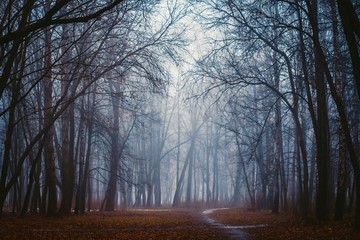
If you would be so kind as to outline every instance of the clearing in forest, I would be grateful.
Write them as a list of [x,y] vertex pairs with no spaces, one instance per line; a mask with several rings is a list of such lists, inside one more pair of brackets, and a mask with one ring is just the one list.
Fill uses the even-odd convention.
[[[360,239],[360,233],[354,232],[351,224],[352,220],[347,219],[341,222],[330,222],[326,224],[313,223],[307,224],[287,214],[272,214],[268,211],[254,212],[237,209],[221,209],[204,213],[202,209],[141,209],[135,210],[108,212],[92,212],[86,214],[52,218],[31,214],[23,218],[5,213],[0,220],[0,239],[100,239],[246,239],[295,239],[331,239],[335,240]],[[243,236],[233,234],[243,232]]]
[[202,217],[200,210],[176,210],[172,209],[148,210],[135,210],[108,212],[95,212],[79,215],[73,215],[65,217],[48,218],[35,215],[29,215],[22,219],[17,216],[4,215],[0,220],[0,239],[75,239],[79,240],[84,239],[179,239],[226,239],[228,238],[224,230],[211,227]]

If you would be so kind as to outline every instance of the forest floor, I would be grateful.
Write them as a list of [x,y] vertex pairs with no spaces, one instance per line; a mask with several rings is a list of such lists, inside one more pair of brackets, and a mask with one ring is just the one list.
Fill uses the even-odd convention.
[[300,240],[360,240],[360,232],[355,232],[353,228],[353,218],[347,217],[342,221],[337,222],[331,221],[324,223],[313,221],[306,223],[298,216],[298,217],[283,213],[273,214],[269,211],[250,211],[242,209],[222,209],[209,214],[209,217],[228,226],[237,226],[241,229],[246,232],[250,239],[283,240],[283,239]]
[[339,222],[330,222],[326,224],[315,224],[308,225],[293,217],[282,213],[278,214],[272,214],[267,211],[258,212],[235,209],[220,209],[204,215],[202,209],[140,209],[136,210],[109,212],[95,212],[79,215],[51,218],[30,214],[23,218],[5,213],[0,220],[0,239],[75,239],[79,240],[84,239],[198,239],[245,239],[233,232],[246,232],[247,239],[295,239],[338,239],[342,240],[351,239],[360,239],[360,233],[353,232],[350,219]]

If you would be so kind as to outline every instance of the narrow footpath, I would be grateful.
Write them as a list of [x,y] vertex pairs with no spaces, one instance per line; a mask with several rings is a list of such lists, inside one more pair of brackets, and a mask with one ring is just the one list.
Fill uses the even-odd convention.
[[126,211],[104,212],[94,212],[64,217],[51,218],[34,214],[28,214],[24,219],[6,212],[0,219],[0,240],[13,239],[74,239],[78,240],[89,239],[130,239],[134,240],[141,239],[150,239],[154,240],[161,239],[182,239],[207,240],[248,239],[243,231],[235,229],[217,222],[209,217],[208,214],[216,210],[210,210],[204,211],[197,209],[130,209]]
[[218,210],[222,210],[222,208],[217,208],[219,209],[211,209],[203,211],[202,213],[205,220],[207,222],[212,226],[216,228],[222,229],[229,235],[231,239],[243,240],[247,240],[249,239],[248,234],[244,231],[240,229],[242,227],[240,226],[232,226],[226,225],[222,223],[218,222],[209,216],[209,215]]

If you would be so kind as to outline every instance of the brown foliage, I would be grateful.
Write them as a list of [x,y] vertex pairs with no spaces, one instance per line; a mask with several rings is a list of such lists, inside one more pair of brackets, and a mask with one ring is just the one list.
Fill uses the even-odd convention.
[[[152,210],[135,210],[108,212],[94,212],[86,214],[52,218],[35,215],[29,215],[22,219],[16,216],[5,214],[0,220],[0,239],[97,239],[221,239],[230,239],[226,229],[216,227],[207,223],[201,215],[201,209],[154,209]],[[218,222],[230,226],[244,226],[241,230],[246,232],[250,239],[284,239],[335,240],[360,239],[360,233],[353,230],[352,225],[352,219],[347,219],[341,222],[318,223],[314,222],[310,224],[302,221],[295,217],[283,213],[273,214],[269,211],[250,211],[238,209],[221,209],[208,215]],[[245,227],[251,225],[262,225],[258,227]]]
[[335,240],[360,239],[360,233],[353,230],[353,219],[348,218],[340,222],[331,221],[327,223],[321,223],[314,221],[306,223],[299,218],[284,213],[272,214],[271,211],[251,211],[236,209],[227,209],[223,210],[219,210],[211,214],[210,217],[215,218],[217,221],[222,222],[227,225],[234,226],[267,225],[258,227],[244,228],[243,231],[247,232],[251,240],[252,239],[256,239],[279,240],[283,239],[300,240]]
[[168,210],[164,209],[151,211],[137,210],[132,210],[125,212],[95,212],[82,215],[74,215],[66,217],[53,218],[43,217],[36,215],[31,215],[27,216],[23,219],[13,216],[4,215],[0,221],[0,239],[79,239],[226,239],[227,237],[223,230],[209,227],[200,217],[200,213],[189,210]]

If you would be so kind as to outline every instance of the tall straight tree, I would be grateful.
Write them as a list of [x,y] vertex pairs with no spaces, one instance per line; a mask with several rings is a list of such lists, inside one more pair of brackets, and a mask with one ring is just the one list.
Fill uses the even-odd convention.
[[122,150],[120,139],[120,133],[119,129],[120,125],[120,99],[118,95],[121,95],[120,91],[120,87],[119,83],[116,83],[110,79],[109,84],[109,88],[112,95],[111,99],[112,103],[113,119],[111,128],[110,133],[110,150],[111,148],[110,155],[110,173],[109,180],[106,192],[105,201],[105,206],[104,211],[113,211],[115,207],[115,196],[117,187],[118,177],[119,164]]
[[[328,108],[326,94],[325,72],[318,52],[314,46],[315,63],[314,68],[315,73],[314,76],[315,80],[317,117],[316,122],[314,125],[314,129],[316,141],[316,155],[318,179],[318,187],[316,197],[316,215],[319,220],[328,220],[330,198],[329,189],[330,157],[329,134],[329,127]],[[313,25],[313,33],[314,37],[319,38],[320,34],[318,26],[318,0],[313,0],[311,6],[309,13],[314,20]]]
[[[338,172],[337,187],[336,198],[334,220],[342,220],[345,209],[346,199],[346,180],[347,176],[346,175],[347,170],[346,163],[346,148],[345,137],[343,129],[339,123],[338,132],[338,140],[339,148],[338,159],[339,157]],[[341,69],[341,62],[342,58],[340,50],[340,40],[338,16],[336,9],[336,0],[331,0],[330,2],[332,26],[333,41],[334,67],[334,75],[337,91],[339,97],[343,98],[343,86],[340,69]]]
[[340,16],[343,29],[346,39],[348,47],[348,50],[350,54],[352,65],[352,70],[359,100],[360,100],[360,68],[358,67],[360,64],[360,51],[359,47],[360,31],[360,24],[359,17],[353,4],[353,1],[349,0],[337,0],[338,11]]
[[[54,142],[54,128],[51,126],[47,134],[43,137],[46,138],[44,150],[45,152],[45,160],[46,178],[44,191],[43,195],[47,196],[47,215],[54,216],[57,212],[57,197],[56,180],[55,157]],[[45,33],[45,53],[44,69],[45,73],[44,86],[44,125],[48,125],[52,120],[53,109],[52,105],[53,99],[52,93],[53,93],[51,68],[52,64],[51,59],[51,31],[47,30]]]
[[[309,14],[309,20],[311,27],[314,32],[312,37],[312,41],[316,50],[324,71],[326,80],[329,87],[330,93],[335,103],[338,114],[339,115],[340,123],[343,129],[350,162],[354,172],[356,186],[360,186],[360,167],[357,155],[355,149],[354,142],[351,135],[349,123],[343,99],[341,99],[337,92],[336,86],[333,79],[328,63],[327,59],[325,55],[320,41],[319,36],[316,32],[317,27],[317,23],[313,15]],[[355,222],[355,229],[360,230],[360,201],[356,201]],[[309,13],[312,13],[314,12],[313,6],[309,0],[306,0],[306,6]],[[356,198],[360,200],[360,191],[356,191]]]
[[[300,151],[298,155],[301,161],[298,165],[299,177],[300,202],[302,215],[306,220],[309,210],[308,175],[308,157],[304,127],[301,122],[299,107],[300,99],[296,84],[291,56],[293,47],[290,43],[292,41],[279,41],[287,36],[290,40],[292,36],[291,28],[287,28],[287,23],[282,27],[277,26],[282,37],[277,37],[273,30],[276,25],[283,20],[280,15],[276,16],[273,2],[265,2],[259,0],[252,3],[231,1],[221,1],[216,3],[212,1],[202,1],[207,8],[212,14],[203,14],[202,18],[212,27],[224,27],[225,36],[224,45],[211,52],[204,61],[199,61],[199,67],[202,72],[201,77],[206,76],[212,80],[209,89],[215,89],[221,86],[232,88],[237,85],[241,90],[251,85],[263,85],[273,92],[284,104],[291,112],[298,145]],[[281,70],[280,76],[284,74],[288,80],[284,91],[289,91],[291,94],[285,94],[276,88],[268,76],[269,66],[261,60],[269,51],[277,54],[279,63]],[[279,10],[282,14],[289,9],[279,3]],[[224,62],[215,61],[221,57],[227,60]],[[242,49],[244,43],[247,47]],[[229,45],[235,49],[235,50],[230,49]]]
[[[65,110],[61,117],[61,153],[60,160],[62,185],[61,183],[62,195],[61,205],[59,211],[63,214],[70,214],[71,212],[73,195],[75,174],[74,151],[74,106],[72,103],[69,108]],[[76,86],[73,79],[71,79],[73,75],[70,66],[71,55],[70,54],[72,49],[69,48],[70,38],[70,32],[69,25],[62,25],[62,33],[61,46],[62,50],[61,67],[61,95],[66,98],[68,96],[68,92],[71,88],[75,88]]]

